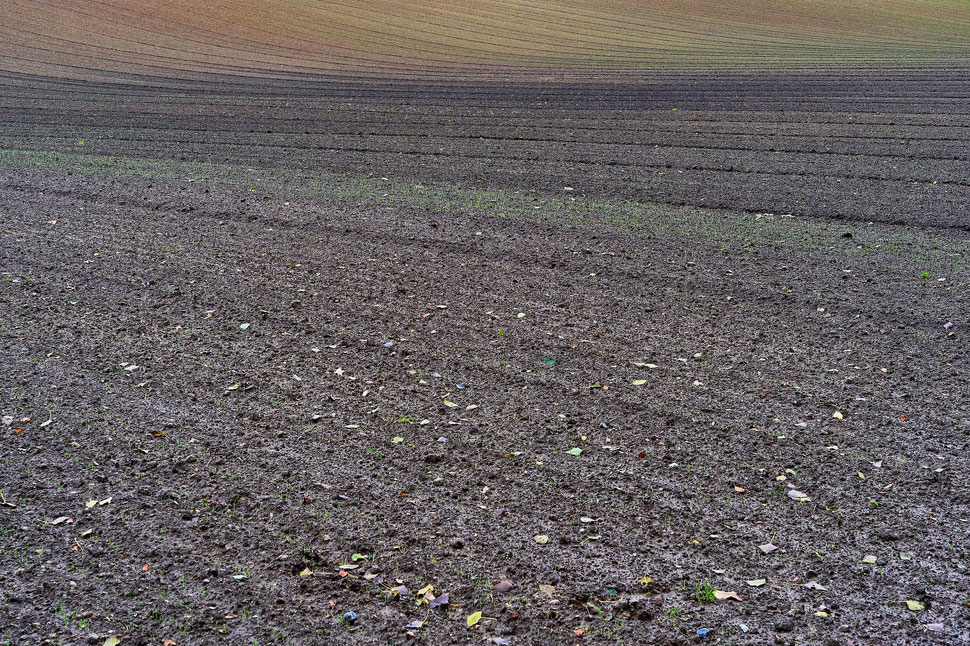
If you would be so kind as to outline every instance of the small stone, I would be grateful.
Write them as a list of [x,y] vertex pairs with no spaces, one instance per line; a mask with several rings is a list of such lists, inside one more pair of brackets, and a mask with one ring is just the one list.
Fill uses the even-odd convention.
[[794,621],[789,617],[780,617],[775,623],[775,627],[776,631],[785,633],[793,631],[795,627]]
[[494,586],[494,591],[501,593],[506,593],[514,587],[513,583],[507,580],[502,580]]

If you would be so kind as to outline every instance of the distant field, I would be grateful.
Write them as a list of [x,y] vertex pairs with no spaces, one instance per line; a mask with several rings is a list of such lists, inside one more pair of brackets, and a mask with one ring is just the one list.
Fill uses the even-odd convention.
[[727,2],[716,0],[550,0],[462,0],[447,3],[431,0],[375,0],[367,3],[302,0],[240,0],[228,3],[197,0],[103,0],[99,1],[9,0],[4,3],[0,40],[0,70],[62,77],[137,80],[183,79],[215,74],[299,78],[311,74],[421,77],[591,74],[661,68],[768,67],[838,67],[867,65],[958,66],[970,59],[970,11],[965,0],[826,0]]

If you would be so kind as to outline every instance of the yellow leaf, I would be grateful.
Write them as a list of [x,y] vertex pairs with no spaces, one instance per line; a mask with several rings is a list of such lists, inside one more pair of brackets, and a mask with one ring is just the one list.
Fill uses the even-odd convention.
[[638,386],[643,385],[647,383],[647,380],[643,379],[637,379],[632,382],[632,384]]
[[106,639],[103,645],[104,646],[116,646],[120,643],[120,639],[116,637],[111,637]]
[[910,610],[915,611],[920,611],[925,609],[924,605],[916,601],[912,600],[907,600],[905,602]]
[[433,585],[430,585],[430,584],[418,591],[417,595],[419,596],[423,596],[430,592],[433,592],[434,588]]
[[96,500],[90,500],[85,503],[86,508],[92,508],[96,505],[98,501]]
[[466,624],[469,628],[475,625],[482,619],[482,614],[479,610],[478,612],[473,613],[466,618]]
[[833,413],[833,417],[840,420],[844,419],[843,415],[840,411],[836,411]]
[[308,568],[306,568],[300,572],[299,575],[304,577],[306,576],[310,576],[313,572]]

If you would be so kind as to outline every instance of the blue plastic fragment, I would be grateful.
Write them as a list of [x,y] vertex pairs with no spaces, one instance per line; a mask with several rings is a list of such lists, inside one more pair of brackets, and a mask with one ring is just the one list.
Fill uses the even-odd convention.
[[354,611],[348,611],[342,615],[343,621],[348,624],[353,624],[357,620],[358,616]]
[[704,628],[696,630],[696,634],[701,637],[705,637],[709,634],[710,630],[705,628]]

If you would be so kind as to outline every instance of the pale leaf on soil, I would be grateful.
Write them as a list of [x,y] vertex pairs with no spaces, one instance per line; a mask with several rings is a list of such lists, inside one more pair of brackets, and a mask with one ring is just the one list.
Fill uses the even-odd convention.
[[721,600],[733,599],[739,601],[743,601],[739,595],[734,591],[726,591],[716,590],[712,593],[716,599]]

